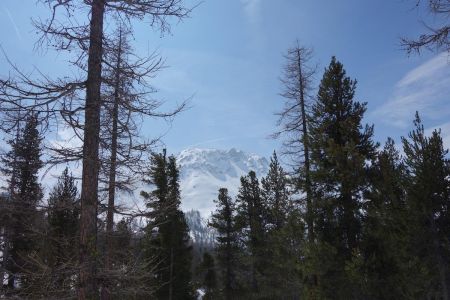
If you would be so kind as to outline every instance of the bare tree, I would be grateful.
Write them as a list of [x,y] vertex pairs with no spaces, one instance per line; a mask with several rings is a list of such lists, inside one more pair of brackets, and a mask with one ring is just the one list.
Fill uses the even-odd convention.
[[[77,55],[72,64],[83,67],[86,61],[87,74],[82,74],[76,79],[62,79],[52,80],[42,74],[41,79],[34,79],[12,64],[16,76],[0,80],[0,108],[4,116],[1,126],[8,132],[17,123],[12,116],[19,109],[27,112],[38,111],[39,115],[49,126],[57,124],[57,119],[63,119],[83,140],[82,154],[77,157],[82,159],[80,240],[80,255],[78,299],[98,299],[97,276],[97,219],[98,207],[100,127],[102,69],[103,63],[103,52],[105,43],[104,20],[109,16],[115,16],[130,23],[134,19],[149,19],[151,25],[165,32],[170,30],[169,18],[173,17],[179,19],[186,17],[190,11],[183,6],[182,0],[39,0],[50,8],[52,14],[48,20],[35,21],[35,25],[43,34],[38,44],[55,47],[57,51],[77,49]],[[81,22],[75,17],[87,10],[90,16]],[[79,97],[85,90],[85,98]]]
[[[104,56],[105,68],[103,79],[102,98],[102,117],[101,134],[102,168],[101,173],[104,177],[104,181],[108,198],[106,220],[105,251],[105,260],[104,271],[105,275],[112,270],[112,260],[114,216],[115,212],[122,213],[115,205],[116,190],[122,190],[129,191],[138,178],[137,174],[142,174],[145,170],[145,154],[150,153],[151,147],[155,145],[159,138],[149,141],[142,141],[140,133],[140,121],[143,116],[148,116],[167,119],[175,116],[185,108],[185,101],[171,112],[158,112],[157,110],[163,102],[156,100],[152,100],[151,95],[155,90],[148,83],[146,78],[153,77],[162,66],[162,59],[153,54],[143,59],[135,56],[129,42],[130,32],[124,23],[119,25],[111,44],[106,47]],[[105,277],[102,292],[102,299],[109,299],[108,279]]]
[[282,84],[283,88],[281,95],[285,100],[284,107],[281,112],[277,113],[279,117],[277,126],[281,129],[272,136],[283,138],[283,154],[288,156],[291,160],[294,168],[294,177],[297,183],[295,188],[299,188],[306,192],[306,218],[310,240],[314,240],[313,227],[312,204],[310,169],[308,128],[309,116],[309,105],[312,98],[311,94],[313,90],[313,79],[316,68],[311,66],[312,50],[308,48],[300,46],[298,42],[293,48],[289,48],[285,57],[286,63],[284,67],[282,76],[280,80]]
[[449,24],[450,16],[450,0],[430,0],[426,1],[416,0],[416,7],[422,6],[421,2],[426,2],[425,6],[427,7],[428,11],[438,19],[442,20],[441,26],[432,26],[422,22],[428,32],[420,35],[417,39],[401,38],[401,46],[410,54],[414,52],[419,53],[422,49],[426,49],[434,51],[439,51],[443,50],[448,52],[450,55],[450,22]]

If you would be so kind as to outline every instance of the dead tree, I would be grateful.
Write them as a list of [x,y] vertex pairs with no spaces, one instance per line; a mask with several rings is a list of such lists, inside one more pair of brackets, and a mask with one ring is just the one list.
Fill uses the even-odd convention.
[[287,50],[285,57],[286,63],[284,67],[282,76],[280,80],[283,88],[281,95],[285,100],[283,109],[277,114],[279,117],[277,125],[281,128],[273,136],[283,138],[283,154],[288,156],[291,160],[294,168],[294,177],[297,181],[296,187],[301,189],[306,192],[306,220],[308,228],[308,234],[311,241],[314,240],[313,220],[312,211],[312,196],[310,172],[310,162],[309,155],[310,149],[308,132],[309,112],[309,105],[312,98],[311,93],[313,90],[313,77],[315,73],[315,67],[311,67],[312,50],[301,46],[297,42],[296,46]]
[[148,141],[141,140],[139,129],[142,116],[157,118],[171,119],[184,109],[185,102],[169,112],[157,112],[163,102],[156,100],[152,100],[152,95],[155,91],[153,87],[149,85],[146,78],[153,77],[162,66],[162,59],[154,54],[144,58],[139,58],[134,55],[133,50],[129,43],[130,30],[122,23],[110,39],[111,43],[106,46],[104,57],[105,69],[103,77],[102,98],[102,119],[100,145],[102,151],[101,158],[102,165],[100,182],[105,185],[108,201],[106,208],[105,261],[103,273],[107,277],[103,279],[102,299],[110,299],[108,274],[114,270],[112,263],[114,218],[115,213],[122,213],[115,204],[116,190],[130,191],[136,180],[144,170],[146,154],[150,153],[151,147],[155,146],[159,138]]
[[420,35],[417,39],[403,38],[401,40],[401,44],[408,54],[414,53],[420,53],[421,50],[426,49],[434,51],[446,51],[450,54],[450,0],[432,0],[426,1],[416,0],[416,7],[422,6],[422,2],[426,2],[425,7],[426,5],[428,11],[438,19],[442,19],[442,25],[438,26],[433,26],[423,23],[428,32]]
[[[83,144],[81,157],[82,161],[80,240],[80,255],[78,299],[98,299],[97,270],[97,251],[96,247],[99,174],[100,165],[99,161],[100,129],[102,60],[105,34],[103,24],[107,16],[116,16],[130,23],[134,19],[142,19],[149,18],[151,25],[165,32],[170,30],[169,17],[181,19],[187,16],[190,10],[185,8],[181,0],[92,0],[88,1],[74,0],[39,0],[51,9],[51,15],[48,20],[35,22],[36,28],[42,32],[42,38],[38,41],[42,45],[53,46],[58,50],[77,50],[78,55],[72,63],[76,66],[82,66],[87,59],[87,78],[80,77],[76,80],[61,79],[53,80],[44,76],[37,80],[20,71],[17,67],[13,66],[17,76],[0,80],[0,108],[4,115],[2,123],[4,130],[11,130],[14,126],[14,121],[10,122],[12,113],[19,110],[40,112],[39,116],[50,126],[57,124],[58,119],[62,119],[82,137]],[[78,21],[74,16],[88,8],[90,20]],[[85,99],[80,101],[79,95],[85,90]],[[81,114],[80,118],[74,117]]]

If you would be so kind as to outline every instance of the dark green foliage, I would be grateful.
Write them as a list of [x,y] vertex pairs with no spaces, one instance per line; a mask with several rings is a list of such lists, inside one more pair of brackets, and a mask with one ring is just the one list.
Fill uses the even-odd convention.
[[301,212],[291,201],[288,189],[288,179],[286,174],[279,162],[275,151],[271,159],[269,172],[261,181],[261,197],[265,207],[266,213],[265,218],[266,254],[266,268],[263,280],[263,295],[268,299],[279,299],[295,297],[299,297],[301,282],[300,266],[301,250],[303,246],[304,225]]
[[79,227],[79,201],[77,189],[75,181],[66,168],[58,180],[57,184],[50,193],[48,204],[48,239],[49,243],[48,248],[48,264],[52,271],[53,289],[61,296],[72,288],[74,283],[74,277],[76,274],[76,266],[78,258],[78,241],[79,237],[78,233]]
[[358,249],[361,233],[361,217],[362,194],[368,187],[367,171],[368,172],[367,162],[374,160],[377,146],[372,140],[373,126],[366,125],[364,129],[361,123],[367,105],[354,100],[356,82],[347,77],[342,64],[333,57],[329,66],[325,71],[319,87],[317,100],[313,107],[312,123],[310,127],[311,139],[311,160],[312,168],[311,177],[313,184],[315,214],[314,229],[320,248],[332,250],[330,254],[335,252],[336,257],[332,265],[328,266],[326,273],[322,269],[318,284],[327,297],[352,298],[357,294],[351,282],[347,277],[345,269],[346,265],[351,262]]
[[213,256],[206,251],[203,256],[203,259],[200,265],[200,269],[203,276],[203,286],[205,293],[203,297],[204,300],[212,300],[217,299],[218,294],[217,293],[217,279],[216,275],[215,264]]
[[248,175],[241,177],[241,184],[236,202],[237,220],[237,225],[240,230],[240,235],[246,249],[244,259],[246,268],[244,277],[245,281],[244,284],[251,295],[256,296],[260,291],[262,280],[266,267],[267,259],[266,246],[265,223],[267,212],[262,201],[259,182],[254,171],[250,171]]
[[157,299],[195,299],[195,294],[192,286],[191,277],[191,250],[190,241],[188,233],[189,230],[184,217],[184,213],[179,209],[180,204],[179,175],[175,157],[171,156],[167,159],[165,154],[153,154],[149,181],[155,185],[155,190],[150,193],[143,192],[141,193],[147,200],[148,206],[153,208],[152,214],[155,216],[149,223],[146,228],[145,247],[146,256],[150,259],[156,258],[158,264],[156,272],[156,278],[160,287],[156,293]]
[[406,170],[392,139],[388,139],[383,150],[379,152],[371,168],[371,189],[365,195],[367,200],[364,205],[365,215],[363,219],[364,224],[361,241],[361,255],[355,259],[352,265],[353,278],[366,299],[406,299],[415,298],[411,292],[413,279],[416,271],[406,263],[411,259],[407,251],[407,218],[406,195],[404,190]]
[[212,215],[209,225],[217,231],[216,242],[217,240],[216,250],[218,265],[221,277],[224,298],[228,300],[236,298],[239,293],[240,288],[237,281],[237,274],[239,254],[238,227],[237,229],[235,215],[236,217],[235,205],[231,198],[228,195],[228,190],[222,187],[219,191],[218,199],[215,200],[216,206],[216,210]]
[[422,273],[415,274],[421,282],[421,289],[417,297],[426,297],[450,299],[450,273],[449,269],[450,259],[449,231],[450,221],[450,213],[449,209],[450,201],[449,195],[450,179],[450,165],[446,156],[448,151],[443,149],[443,142],[439,131],[434,130],[429,138],[425,136],[424,128],[417,113],[414,123],[415,128],[409,135],[409,139],[402,138],[405,155],[405,164],[407,168],[407,182],[408,228],[410,232],[410,251],[416,258],[416,262]]
[[10,205],[7,212],[8,218],[6,229],[7,242],[6,249],[7,255],[5,263],[6,269],[9,275],[8,282],[9,289],[15,289],[16,285],[20,282],[21,289],[25,291],[30,280],[29,274],[33,268],[30,256],[34,255],[38,242],[42,239],[35,226],[37,223],[38,217],[37,206],[43,195],[41,186],[38,181],[38,172],[42,168],[43,164],[40,158],[41,154],[41,144],[42,138],[39,133],[38,128],[38,120],[36,115],[30,115],[26,120],[24,128],[18,132],[16,139],[9,141],[11,149],[2,159],[3,163],[2,171],[8,178],[9,201]]

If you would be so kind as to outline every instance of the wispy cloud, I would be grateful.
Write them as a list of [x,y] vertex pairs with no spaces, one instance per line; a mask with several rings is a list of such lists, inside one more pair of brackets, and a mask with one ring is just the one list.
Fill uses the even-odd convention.
[[409,126],[416,110],[424,117],[435,120],[450,116],[450,105],[448,104],[450,99],[450,65],[448,53],[445,52],[438,55],[416,68],[409,72],[396,84],[391,98],[372,113],[383,122],[402,128]]
[[11,13],[8,8],[4,7],[4,10],[10,21],[15,31],[17,38],[21,41],[23,40],[22,37],[21,33],[16,23],[13,18]]

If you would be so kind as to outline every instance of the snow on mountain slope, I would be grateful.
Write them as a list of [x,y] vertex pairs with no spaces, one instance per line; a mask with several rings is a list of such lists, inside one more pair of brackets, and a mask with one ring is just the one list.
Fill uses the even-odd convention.
[[[198,210],[203,218],[208,218],[215,209],[214,199],[216,199],[218,194],[218,189],[223,187],[228,188],[230,196],[236,197],[240,184],[240,176],[247,175],[250,170],[255,171],[258,177],[264,176],[268,173],[269,164],[266,158],[246,153],[242,151],[234,149],[227,150],[207,149],[192,148],[184,150],[177,155],[177,163],[180,170],[181,209],[186,212],[193,210]],[[143,190],[150,192],[154,187],[142,183],[138,183],[135,188],[133,194],[119,193],[116,204],[127,210],[134,211],[138,209],[145,210],[145,205],[139,193]]]
[[232,197],[236,196],[240,185],[240,177],[247,174],[251,170],[255,171],[258,177],[264,176],[268,172],[269,164],[266,158],[244,152],[233,148],[229,150],[205,149],[193,148],[184,150],[177,156],[177,160],[180,171],[180,184],[182,200],[182,210],[187,211],[192,209],[200,211],[203,217],[207,218],[215,208],[213,200],[217,198],[218,189],[222,187],[228,188],[229,193]]

